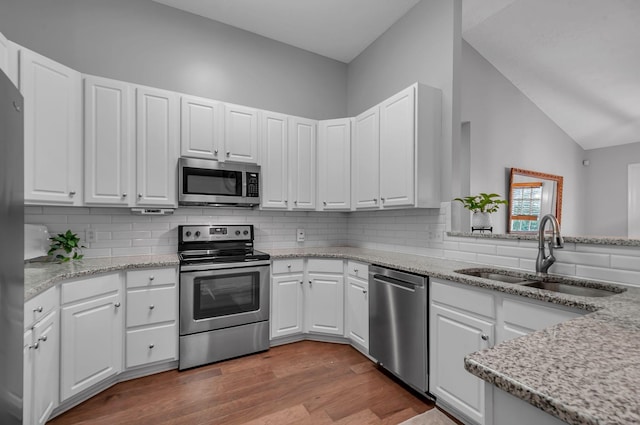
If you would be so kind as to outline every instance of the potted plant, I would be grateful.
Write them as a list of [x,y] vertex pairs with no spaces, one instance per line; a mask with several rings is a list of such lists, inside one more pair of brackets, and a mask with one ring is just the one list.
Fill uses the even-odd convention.
[[51,242],[49,250],[47,254],[50,256],[57,251],[63,251],[66,255],[59,253],[55,256],[55,259],[62,263],[63,262],[67,262],[73,260],[79,260],[83,258],[83,255],[79,253],[84,246],[80,245],[80,238],[68,229],[65,233],[61,233],[49,238]]
[[492,227],[490,214],[498,211],[500,205],[507,205],[509,201],[500,198],[500,194],[493,193],[489,194],[485,193],[479,193],[478,195],[459,198],[455,198],[454,201],[458,201],[462,203],[465,208],[473,212],[472,219],[472,230],[479,229],[489,229]]

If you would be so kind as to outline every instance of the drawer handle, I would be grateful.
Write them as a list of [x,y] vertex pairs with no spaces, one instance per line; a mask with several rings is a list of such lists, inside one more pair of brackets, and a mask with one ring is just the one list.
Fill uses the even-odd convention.
[[150,306],[149,304],[149,309],[152,310],[156,307],[152,304]]
[[149,349],[153,349],[155,345],[152,343],[150,344],[149,345]]
[[489,340],[489,336],[486,334],[482,334],[481,337],[482,340],[487,341]]
[[121,305],[121,303],[119,302],[117,302],[113,305],[117,308],[119,308]]
[[40,337],[39,336],[38,341],[46,342],[47,340],[47,335],[45,335]]
[[27,347],[30,349],[38,350],[36,349],[38,349],[40,344],[39,343],[39,342],[34,343],[36,344],[30,345]]
[[39,306],[35,308],[34,307],[33,311],[38,313],[42,313],[43,311],[43,307],[41,306]]

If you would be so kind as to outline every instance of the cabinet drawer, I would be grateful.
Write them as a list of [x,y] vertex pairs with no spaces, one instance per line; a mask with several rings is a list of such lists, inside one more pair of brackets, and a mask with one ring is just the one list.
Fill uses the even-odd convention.
[[324,259],[312,258],[308,260],[307,267],[307,271],[310,273],[343,273],[343,260],[329,259]]
[[347,264],[348,272],[349,275],[363,279],[368,280],[368,264],[358,262],[349,260]]
[[296,258],[297,259],[276,260],[272,262],[272,274],[291,273],[296,273],[303,272],[304,264],[304,259]]
[[58,287],[55,286],[29,300],[24,303],[24,322],[25,330],[29,328],[36,322],[46,316],[49,312],[58,307],[59,301],[59,296]]
[[121,287],[121,278],[119,272],[110,274],[98,276],[66,283],[61,286],[61,302],[63,305],[82,300],[119,292]]
[[493,295],[475,289],[462,287],[455,283],[443,282],[431,278],[431,300],[437,303],[446,304],[453,307],[495,319],[495,300]]
[[127,331],[126,336],[126,364],[127,368],[154,362],[166,360],[174,360],[177,358],[178,338],[178,332],[176,324]]
[[129,327],[145,325],[162,322],[177,320],[177,293],[175,287],[150,288],[137,290],[129,290],[127,294],[127,313],[126,326]]
[[530,302],[508,299],[504,299],[503,303],[504,319],[505,323],[513,324],[531,330],[538,330],[581,316],[580,312],[568,311],[560,308],[556,308],[539,305]]
[[144,287],[163,285],[175,285],[177,281],[177,273],[175,268],[160,268],[156,269],[149,269],[129,271],[126,274],[126,280],[127,288]]

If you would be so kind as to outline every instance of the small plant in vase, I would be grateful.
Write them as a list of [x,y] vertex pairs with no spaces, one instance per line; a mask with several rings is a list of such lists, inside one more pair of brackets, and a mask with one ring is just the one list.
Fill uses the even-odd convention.
[[51,242],[49,250],[47,254],[50,256],[59,251],[63,251],[66,255],[60,253],[56,254],[55,259],[62,263],[71,261],[72,260],[79,260],[83,258],[83,255],[79,253],[84,246],[80,245],[80,238],[70,230],[68,230],[64,233],[60,233],[53,237],[48,238]]
[[465,208],[473,212],[472,219],[472,230],[481,229],[489,229],[492,227],[490,214],[498,211],[500,205],[507,205],[509,201],[500,198],[500,194],[493,193],[489,194],[485,193],[479,193],[478,195],[459,198],[455,198],[454,201],[458,201],[462,203]]

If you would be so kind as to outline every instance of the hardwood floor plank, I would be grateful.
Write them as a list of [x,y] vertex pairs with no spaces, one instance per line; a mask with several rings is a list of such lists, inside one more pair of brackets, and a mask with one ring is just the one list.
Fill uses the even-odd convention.
[[51,421],[49,425],[199,425],[288,425],[376,424],[393,425],[434,407],[432,403],[417,397],[381,371],[363,355],[348,345],[304,341],[272,348],[268,351],[180,372],[170,371],[118,384]]

